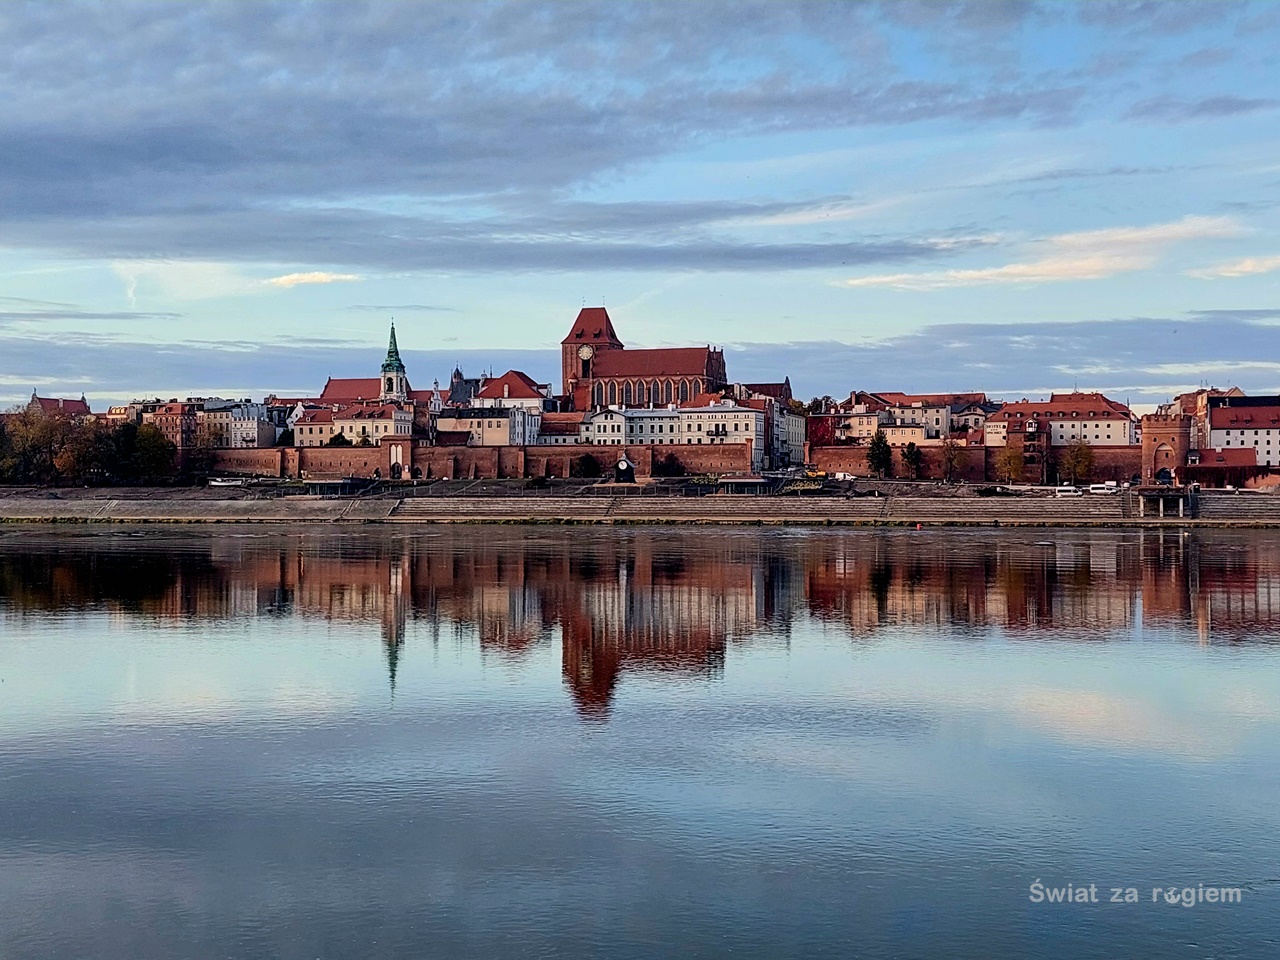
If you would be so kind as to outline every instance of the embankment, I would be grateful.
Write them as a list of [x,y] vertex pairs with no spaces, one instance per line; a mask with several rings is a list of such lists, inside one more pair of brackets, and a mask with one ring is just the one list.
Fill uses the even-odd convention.
[[693,498],[648,496],[428,496],[401,499],[393,497],[346,499],[292,496],[272,499],[193,497],[158,491],[153,496],[64,496],[23,490],[0,497],[0,522],[127,523],[535,523],[770,524],[1086,526],[1240,526],[1280,527],[1280,496],[1203,494],[1199,519],[1134,517],[1121,497],[1042,498],[882,497],[770,497],[710,496]]

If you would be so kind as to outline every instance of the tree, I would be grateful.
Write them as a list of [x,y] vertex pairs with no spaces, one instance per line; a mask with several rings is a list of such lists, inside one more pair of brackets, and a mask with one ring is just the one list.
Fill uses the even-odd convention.
[[948,433],[943,437],[940,448],[940,457],[943,479],[949,483],[963,462],[964,458],[963,449],[959,443],[952,434]]
[[135,462],[139,476],[152,479],[171,476],[174,468],[175,445],[165,437],[161,431],[152,424],[142,424],[137,431],[135,446]]
[[213,470],[215,454],[215,449],[220,438],[207,423],[201,421],[192,440],[192,444],[188,450],[185,462],[187,471],[197,474],[207,474]]
[[590,479],[600,478],[602,472],[599,463],[593,456],[584,454],[574,459],[570,466],[570,475],[577,478]]
[[890,476],[892,467],[892,451],[883,430],[877,430],[872,439],[868,448],[867,458],[869,467],[881,478]]
[[923,451],[913,442],[909,442],[902,452],[902,460],[910,472],[912,479],[919,479],[920,474],[923,462]]
[[995,466],[998,475],[1007,482],[1012,482],[1016,479],[1021,479],[1025,465],[1025,459],[1021,449],[1006,445],[996,457]]
[[324,446],[333,447],[348,447],[352,446],[352,442],[343,432],[339,432],[330,437]]
[[1058,458],[1059,473],[1072,485],[1076,484],[1078,480],[1086,478],[1091,474],[1094,464],[1094,451],[1084,439],[1080,438],[1069,446],[1063,449]]
[[813,414],[820,414],[829,412],[834,407],[835,403],[832,397],[826,395],[820,398],[815,397],[809,403],[806,408],[808,413]]
[[285,428],[277,438],[276,445],[284,447],[292,447],[295,442],[295,436],[293,428]]
[[373,446],[372,440],[369,436],[365,435],[360,438],[360,439],[356,445],[360,447],[369,447]]
[[674,453],[669,453],[653,462],[652,472],[655,476],[666,477],[681,477],[685,475],[686,471],[683,465]]

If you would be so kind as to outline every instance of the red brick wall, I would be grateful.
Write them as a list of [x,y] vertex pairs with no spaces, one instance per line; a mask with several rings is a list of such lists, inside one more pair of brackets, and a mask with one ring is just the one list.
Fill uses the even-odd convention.
[[214,451],[213,472],[226,474],[277,477],[281,476],[282,463],[286,452],[286,448],[269,448],[267,449],[232,449],[218,450]]
[[[867,450],[865,446],[842,445],[810,447],[811,462],[819,469],[829,473],[846,472],[862,478],[874,475],[867,462]],[[953,470],[952,479],[970,482],[982,482],[985,477],[985,447],[961,447],[961,463]],[[944,474],[942,463],[942,450],[937,447],[922,447],[921,479],[941,479]],[[902,459],[902,448],[894,448],[893,478],[910,478],[910,470]]]

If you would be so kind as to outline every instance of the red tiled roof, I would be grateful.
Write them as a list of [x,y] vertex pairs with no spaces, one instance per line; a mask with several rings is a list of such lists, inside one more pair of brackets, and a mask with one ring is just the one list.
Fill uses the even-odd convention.
[[1228,467],[1257,466],[1256,450],[1251,447],[1212,449],[1201,451],[1200,466],[1224,466]]
[[897,406],[908,406],[915,403],[939,406],[943,405],[964,404],[987,401],[985,393],[979,392],[957,393],[921,394],[909,394],[893,391],[895,392],[873,392],[875,396],[887,403]]
[[333,423],[334,411],[331,409],[322,409],[306,410],[302,415],[298,417],[295,423],[304,424]]
[[374,405],[355,405],[341,409],[335,416],[336,419],[351,420],[393,419],[395,413],[399,412],[399,408],[392,404],[376,404]]
[[327,381],[319,399],[329,403],[343,401],[378,399],[381,393],[381,381],[378,377],[370,378],[331,378]]
[[500,377],[488,381],[483,388],[475,396],[483,399],[543,399],[543,395],[538,389],[538,384],[525,374],[515,370],[509,370]]
[[1067,419],[1098,419],[1115,418],[1128,419],[1131,415],[1127,407],[1098,393],[1078,393],[1074,394],[1053,394],[1050,401],[1022,401],[1005,404],[1001,409],[988,418],[993,421],[1015,423],[1039,417],[1048,420]]
[[87,416],[91,414],[88,404],[82,399],[43,398],[33,395],[33,400],[45,415],[59,415],[72,417]]
[[429,403],[437,397],[443,402],[449,396],[446,390],[425,389],[423,390],[408,390],[408,396],[411,401],[425,403]]
[[576,436],[584,417],[583,413],[557,413],[543,413],[540,432],[547,435],[570,436]]
[[689,348],[671,348],[610,350],[597,354],[591,375],[596,378],[663,377],[707,376],[710,365],[710,347],[693,347]]
[[1210,409],[1209,414],[1211,429],[1246,428],[1262,429],[1280,427],[1280,406],[1263,406],[1261,407],[1219,407]]
[[569,333],[561,343],[582,343],[608,341],[619,342],[605,307],[584,307],[578,315]]

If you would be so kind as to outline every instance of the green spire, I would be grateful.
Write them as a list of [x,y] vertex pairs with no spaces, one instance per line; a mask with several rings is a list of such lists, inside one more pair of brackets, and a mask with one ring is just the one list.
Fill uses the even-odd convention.
[[389,344],[387,354],[381,368],[383,373],[394,373],[405,374],[405,367],[400,356],[395,331],[394,322],[391,322]]

